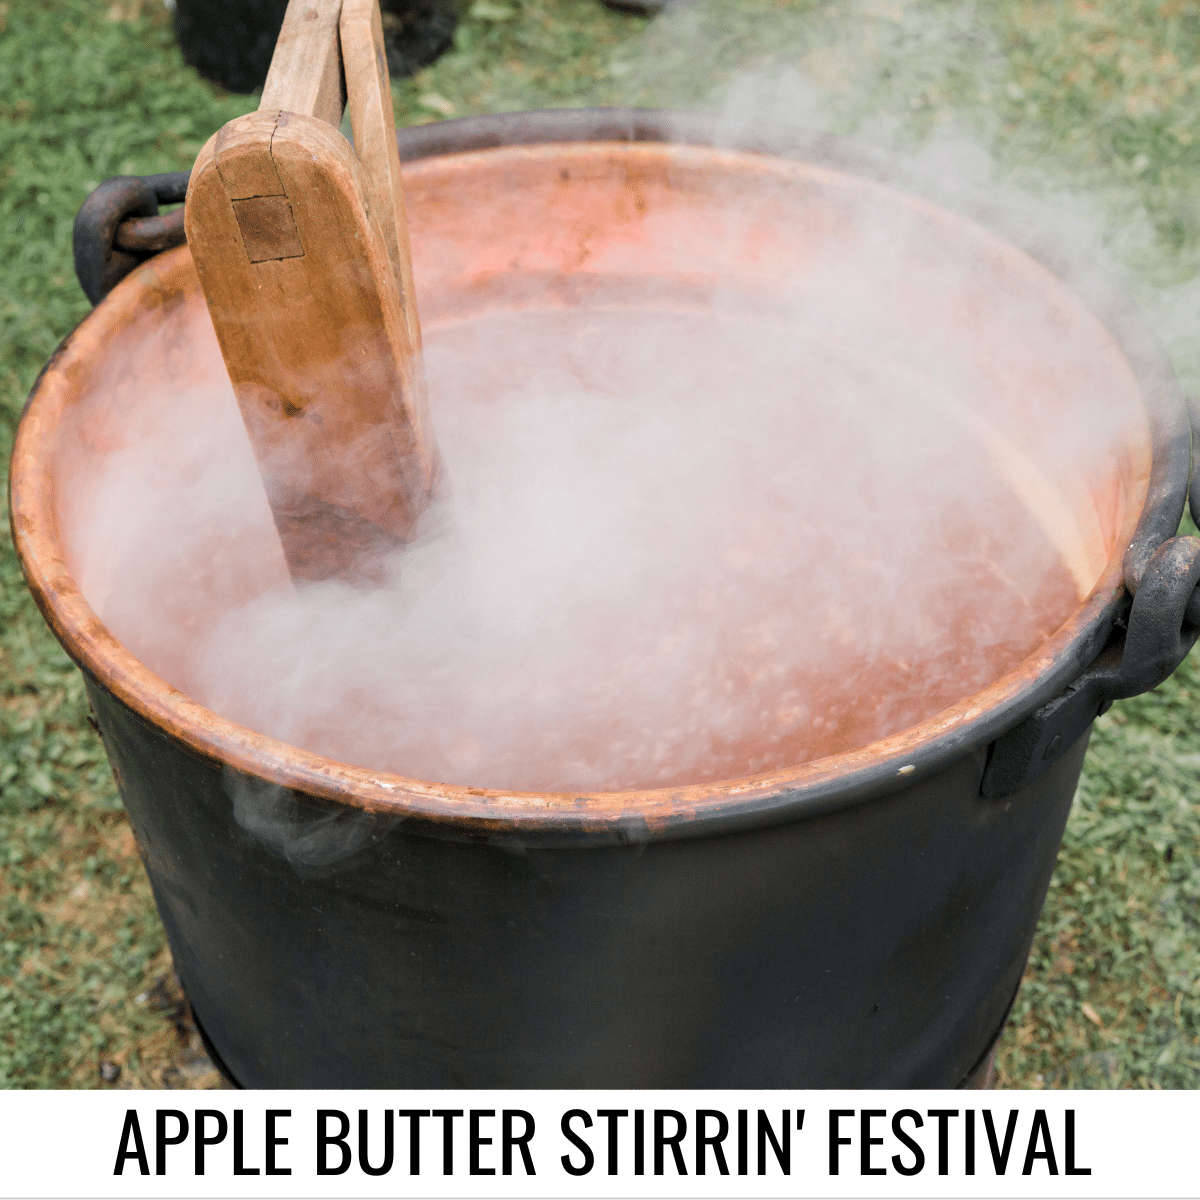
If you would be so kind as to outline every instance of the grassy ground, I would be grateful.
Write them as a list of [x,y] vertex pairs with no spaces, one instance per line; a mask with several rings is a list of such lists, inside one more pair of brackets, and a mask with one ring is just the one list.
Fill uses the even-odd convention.
[[[859,4],[750,0],[693,3],[653,22],[612,14],[591,0],[480,0],[468,9],[452,54],[394,89],[398,119],[406,123],[501,109],[614,102],[696,104],[841,130],[897,147],[952,147],[957,164],[991,187],[1014,183],[1065,198],[1126,270],[1190,387],[1196,385],[1200,234],[1200,4],[1181,0],[960,4],[891,0]],[[217,1081],[187,1021],[149,892],[99,744],[88,726],[80,681],[27,599],[6,533],[0,539],[0,1068],[0,1086],[214,1086]],[[1192,661],[1155,694],[1119,705],[1098,726],[1022,992],[1000,1049],[997,1082],[1009,1086],[1193,1087],[1200,1084],[1200,726],[1200,668]],[[256,103],[211,89],[182,64],[160,0],[7,0],[0,8],[0,449],[4,462],[22,400],[55,344],[87,310],[70,265],[70,221],[88,190],[108,175],[184,169],[212,129]]]

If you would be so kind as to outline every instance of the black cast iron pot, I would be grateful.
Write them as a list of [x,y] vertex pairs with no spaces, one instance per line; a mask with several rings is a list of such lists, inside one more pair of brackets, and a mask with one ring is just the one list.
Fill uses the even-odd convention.
[[[550,269],[536,256],[587,219],[593,249],[623,236],[614,217],[633,186],[650,217],[683,203],[698,222],[744,203],[767,176],[805,198],[767,255],[702,264],[761,286],[802,268],[797,248],[849,194],[869,194],[927,223],[985,289],[994,269],[1111,341],[1112,374],[1127,373],[1140,432],[1104,476],[1074,491],[1097,565],[1093,589],[1039,651],[979,693],[892,737],[791,769],[722,783],[592,795],[514,794],[416,781],[339,764],[233,725],[169,686],[108,633],[78,588],[79,560],[60,495],[86,486],[114,417],[106,398],[118,379],[124,403],[148,405],[177,372],[219,372],[187,248],[148,258],[158,245],[138,245],[113,269],[113,231],[136,243],[137,184],[116,181],[83,211],[77,231],[85,288],[103,301],[56,353],[35,386],[16,438],[11,477],[13,535],[31,588],[50,626],[81,669],[186,991],[214,1051],[234,1081],[253,1087],[661,1087],[954,1086],[978,1080],[1016,994],[1095,717],[1115,699],[1157,686],[1182,661],[1200,628],[1200,541],[1174,537],[1187,496],[1191,437],[1184,405],[1161,353],[1127,310],[1102,300],[1096,315],[1034,259],[969,222],[881,185],[882,163],[831,139],[741,138],[738,150],[716,150],[704,126],[660,113],[616,110],[518,114],[451,122],[400,132],[422,316],[432,323],[467,318],[487,269],[533,296],[553,271],[604,273],[602,252]],[[670,262],[648,247],[637,264],[654,296],[673,287]]]

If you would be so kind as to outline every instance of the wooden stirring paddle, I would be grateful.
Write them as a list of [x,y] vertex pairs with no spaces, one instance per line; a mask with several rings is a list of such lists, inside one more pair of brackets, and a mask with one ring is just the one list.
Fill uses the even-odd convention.
[[[409,541],[438,490],[443,471],[427,413],[418,321],[388,75],[378,0],[290,0],[257,112],[227,123],[200,151],[188,188],[185,221],[188,242],[294,579],[360,578],[379,554]],[[338,130],[347,98],[356,152]]]

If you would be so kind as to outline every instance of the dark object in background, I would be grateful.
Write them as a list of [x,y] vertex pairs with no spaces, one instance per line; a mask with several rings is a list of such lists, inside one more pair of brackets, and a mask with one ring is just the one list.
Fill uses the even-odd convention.
[[[176,37],[186,61],[204,77],[233,93],[247,94],[263,86],[288,0],[176,0],[174,23]],[[458,18],[458,0],[381,0],[381,14],[391,78],[407,77],[433,61],[451,45]]]
[[456,0],[380,0],[381,16],[390,74],[393,79],[408,77],[435,60],[451,47],[461,8]]
[[662,12],[677,0],[602,0],[603,4],[612,10],[625,13],[650,16]]
[[187,63],[205,78],[234,93],[248,94],[263,85],[288,0],[177,0],[174,17],[175,36]]

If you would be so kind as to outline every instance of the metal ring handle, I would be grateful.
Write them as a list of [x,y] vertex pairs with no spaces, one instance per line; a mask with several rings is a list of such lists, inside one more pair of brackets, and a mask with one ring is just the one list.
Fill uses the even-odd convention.
[[[1115,628],[1108,644],[1078,679],[994,743],[981,783],[981,795],[1002,800],[1023,790],[1067,752],[1115,700],[1131,698],[1161,685],[1180,665],[1200,637],[1200,537],[1180,536],[1166,539],[1154,549],[1141,572],[1127,617]],[[1192,510],[1197,508],[1196,472],[1192,476]],[[1200,439],[1193,430],[1193,441],[1200,447]]]
[[159,217],[159,204],[181,203],[184,199],[190,172],[173,172],[142,177],[120,176],[104,181],[86,198],[75,219],[72,238],[75,269],[81,287],[93,305],[97,304],[134,268],[154,254],[184,242],[182,211]]
[[[1191,444],[1192,448],[1191,469],[1189,488],[1189,509],[1193,521],[1200,529],[1200,401],[1189,395],[1186,400],[1192,433]],[[1196,613],[1194,620],[1200,621],[1200,612]]]
[[1160,546],[1148,564],[1133,600],[1127,623],[1127,631],[1119,669],[1114,677],[1105,681],[1102,691],[1106,700],[1127,698],[1151,690],[1166,680],[1186,657],[1200,634],[1200,538],[1183,536],[1169,539]]
[[[1152,564],[1165,547],[1175,542],[1199,542],[1197,538],[1176,536],[1185,505],[1180,501],[1178,516],[1174,506],[1166,506],[1157,523],[1140,526],[1125,556],[1124,573],[1126,588],[1134,598],[1134,606],[1129,618],[1131,631],[1137,613],[1149,614],[1144,605],[1140,610],[1136,599]],[[1194,397],[1186,396],[1185,401],[1190,429],[1188,476],[1189,484],[1186,505],[1194,522],[1200,527],[1200,405]],[[1193,583],[1194,588],[1181,613],[1181,623],[1184,628],[1200,626],[1200,587]],[[1179,601],[1178,588],[1183,586],[1177,573],[1181,568],[1177,562],[1175,569],[1177,577],[1171,604],[1176,607]],[[1161,578],[1156,586],[1159,592],[1158,604],[1166,603],[1165,582]],[[1182,457],[1182,444],[1174,452]],[[1177,549],[1176,556],[1183,552]]]

